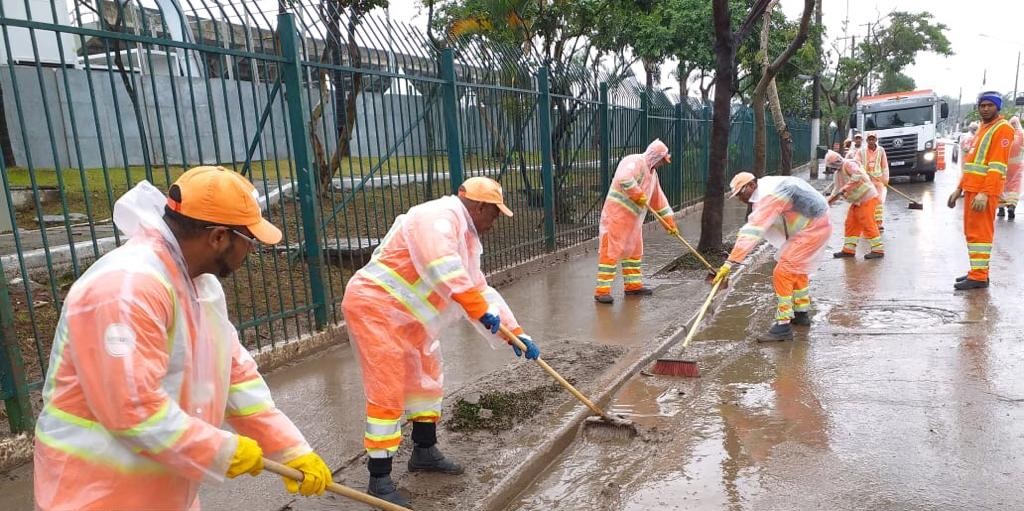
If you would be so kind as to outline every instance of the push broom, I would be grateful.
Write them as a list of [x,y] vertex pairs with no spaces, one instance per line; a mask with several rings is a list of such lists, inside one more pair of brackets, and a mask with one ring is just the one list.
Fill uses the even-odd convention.
[[[700,374],[698,365],[695,360],[664,358],[657,360],[652,370],[654,374],[670,376],[695,377],[699,377]],[[682,345],[681,351],[684,351],[694,336],[705,314],[709,308],[718,289],[722,281],[718,281],[713,285],[707,298],[703,304],[688,333]]]
[[886,183],[886,187],[904,198],[909,201],[908,209],[917,210],[923,210],[923,204],[915,200],[909,196],[901,192],[892,186]]
[[[538,357],[534,360],[538,365],[576,398],[590,409],[598,417],[589,417],[586,421],[586,425],[597,426],[603,426],[611,428],[620,436],[632,437],[638,435],[638,429],[635,423],[624,418],[611,415],[599,407],[577,389],[542,359]],[[525,344],[511,331],[505,325],[500,325],[500,332],[507,340],[523,352],[527,351]]]
[[[674,235],[677,239],[687,247],[703,264],[708,270],[710,272],[706,279],[707,280],[713,279],[717,273],[717,270],[695,249],[676,229]],[[671,226],[666,219],[653,209],[649,203],[646,206],[651,213],[666,229],[671,229]]]
[[[327,484],[327,490],[331,492],[385,511],[412,511],[408,508],[397,505],[337,483],[332,481]],[[301,471],[273,461],[265,458],[263,460],[264,468],[269,472],[300,482],[304,480],[304,475]]]

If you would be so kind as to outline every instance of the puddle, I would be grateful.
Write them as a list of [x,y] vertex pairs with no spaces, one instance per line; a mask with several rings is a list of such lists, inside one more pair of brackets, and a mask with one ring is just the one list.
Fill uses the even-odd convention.
[[855,306],[851,307],[835,306],[827,315],[828,322],[835,326],[860,329],[898,329],[930,327],[957,322],[961,318],[958,313],[941,308],[915,305],[876,305],[874,306]]

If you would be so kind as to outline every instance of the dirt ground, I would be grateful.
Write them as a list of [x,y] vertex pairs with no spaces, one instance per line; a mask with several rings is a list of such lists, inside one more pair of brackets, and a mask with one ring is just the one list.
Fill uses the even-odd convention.
[[[529,436],[542,435],[545,427],[559,422],[565,405],[575,400],[569,393],[553,386],[553,380],[533,362],[520,361],[488,374],[446,397],[442,421],[438,431],[441,450],[465,466],[466,475],[408,474],[405,467],[411,451],[410,426],[405,426],[405,439],[395,459],[393,477],[401,490],[418,511],[465,509],[465,503],[478,501],[486,494],[507,460],[524,455],[528,448],[519,445],[519,440]],[[626,348],[561,340],[547,343],[550,347],[541,357],[586,394],[590,383],[626,352]],[[519,423],[506,430],[466,427],[452,432],[455,409],[469,402],[483,402],[496,393],[509,393],[528,396],[530,409]],[[355,452],[351,460],[334,474],[336,481],[362,491],[367,487],[367,475],[364,456]],[[284,509],[309,511],[361,509],[365,508],[339,497],[327,496],[322,498],[297,500]],[[492,410],[494,419],[511,410]]]

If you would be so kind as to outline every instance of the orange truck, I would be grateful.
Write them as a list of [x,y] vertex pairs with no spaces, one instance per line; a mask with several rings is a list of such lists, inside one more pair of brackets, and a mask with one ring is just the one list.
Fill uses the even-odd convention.
[[885,149],[889,164],[890,176],[922,176],[928,181],[934,180],[935,173],[939,168],[940,150],[938,136],[940,123],[948,117],[949,107],[933,90],[916,90],[863,97],[859,99],[850,119],[850,126],[863,132],[874,131],[878,133],[878,143]]

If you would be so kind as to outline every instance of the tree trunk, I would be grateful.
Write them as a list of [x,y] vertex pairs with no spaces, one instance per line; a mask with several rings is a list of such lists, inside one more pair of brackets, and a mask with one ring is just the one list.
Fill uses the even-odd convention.
[[767,148],[766,134],[765,95],[758,90],[755,90],[751,103],[751,108],[753,109],[754,127],[754,154],[752,167],[750,170],[755,176],[760,177],[764,176],[766,171],[766,146]]
[[702,227],[698,250],[703,253],[718,253],[722,248],[725,177],[728,155],[728,145],[730,125],[730,105],[734,84],[735,39],[730,27],[730,18],[728,0],[713,0],[713,12],[715,39],[714,49],[716,57],[715,88],[707,186],[702,214]]
[[779,138],[780,154],[780,163],[779,174],[786,176],[791,175],[792,163],[792,135],[788,128],[785,117],[782,111],[776,82],[773,78],[768,87],[767,95],[773,118]]

